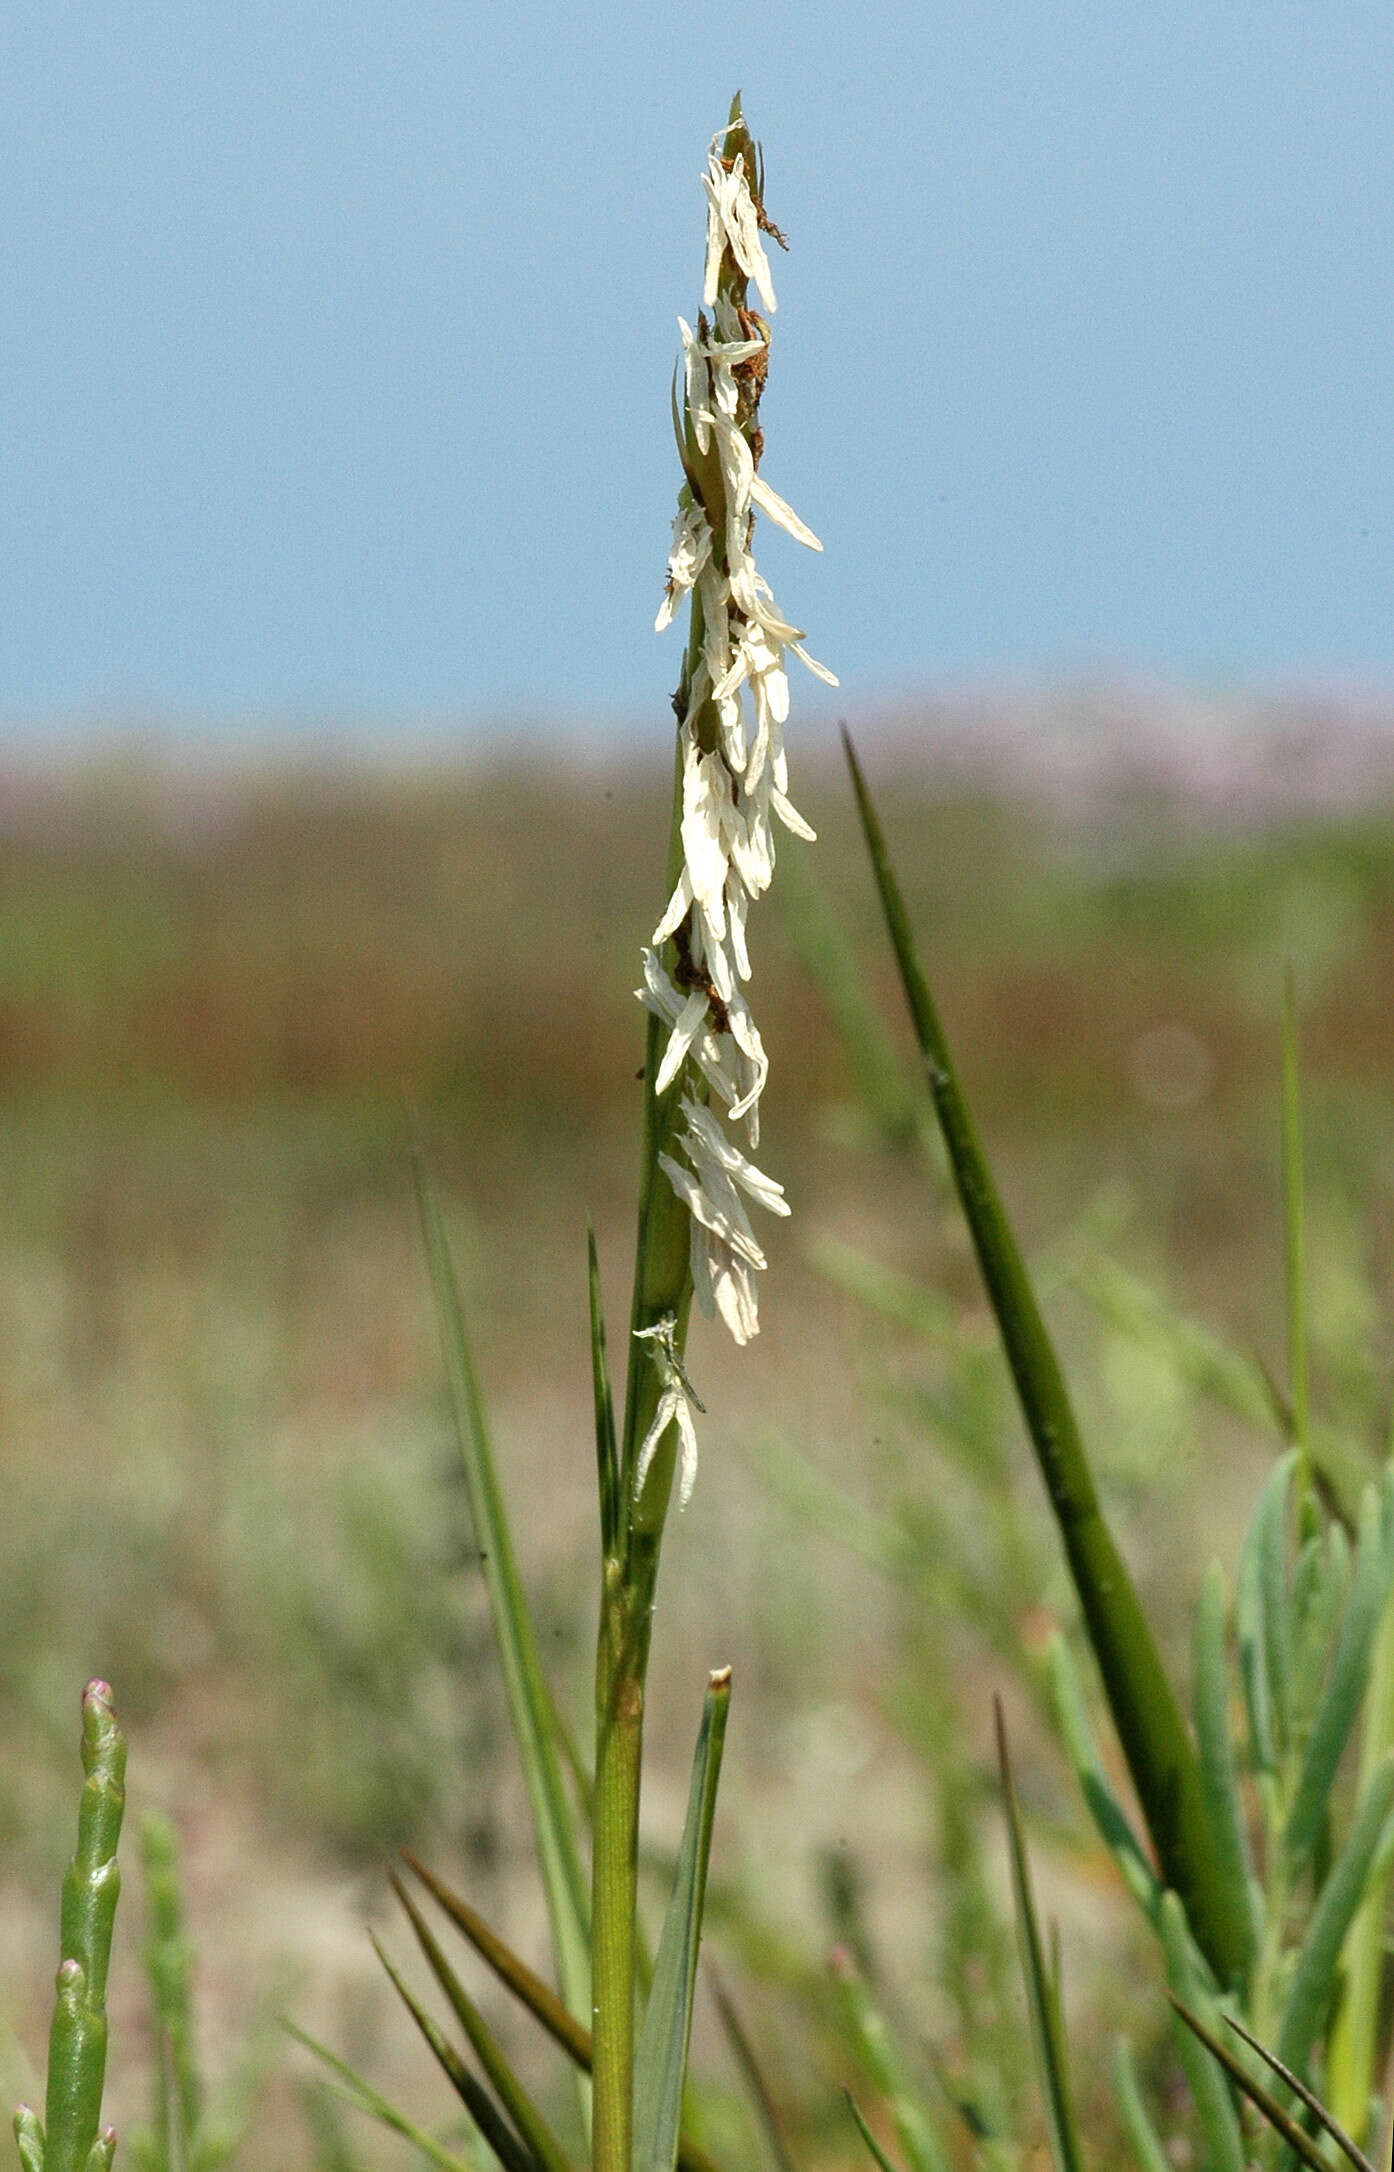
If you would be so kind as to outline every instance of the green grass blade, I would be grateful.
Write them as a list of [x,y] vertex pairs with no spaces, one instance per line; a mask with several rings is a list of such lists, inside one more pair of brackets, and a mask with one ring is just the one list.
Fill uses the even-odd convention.
[[1200,1944],[1223,1983],[1241,1977],[1248,1945],[1248,1913],[1244,1895],[1228,1890],[1220,1873],[1195,1754],[1134,1585],[1104,1520],[1061,1368],[979,1141],[927,983],[920,968],[901,895],[856,757],[844,732],[848,761],[884,915],[954,1176],[1089,1633],[1118,1734],[1166,1883],[1179,1892]]
[[1370,1485],[1362,1496],[1358,1551],[1349,1600],[1306,1748],[1284,1835],[1290,1877],[1295,1877],[1312,1853],[1328,1807],[1332,1785],[1365,1694],[1376,1631],[1390,1588],[1389,1528],[1379,1491]]
[[371,1930],[368,1935],[383,1967],[434,2056],[505,2172],[540,2172],[540,2168],[522,2140],[515,2133],[486,2090],[411,1991]]
[[344,2097],[385,2127],[410,2143],[440,2172],[477,2172],[477,2167],[470,2161],[448,2150],[428,2132],[415,2124],[370,2085],[365,2079],[318,2040],[289,2019],[283,2019],[282,2025],[288,2033],[339,2078]]
[[1181,2023],[1239,2091],[1252,2102],[1299,2158],[1315,2172],[1330,2172],[1325,2155],[1296,2119],[1249,2070],[1218,2034],[1173,1994],[1171,2004]]
[[1319,2127],[1334,2140],[1341,2151],[1359,2172],[1374,2172],[1369,2160],[1309,2087],[1234,2017],[1226,2014],[1226,2023],[1295,2094],[1311,2114]]
[[1310,1741],[1335,1644],[1351,1598],[1352,1546],[1341,1523],[1329,1519],[1322,1530],[1314,1514],[1307,1519],[1313,1528],[1302,1542],[1293,1568],[1291,1601],[1293,1668],[1292,1690],[1295,1733],[1305,1750]]
[[1304,1170],[1303,1135],[1293,970],[1289,961],[1285,972],[1282,1049],[1282,1129],[1287,1285],[1289,1384],[1294,1440],[1302,1458],[1305,1483],[1311,1443],[1306,1320]]
[[608,1366],[602,1292],[594,1230],[587,1225],[589,1313],[602,1553],[607,1560],[617,1556],[621,1534],[619,1461],[613,1399]]
[[843,1949],[834,1952],[832,1964],[848,2027],[869,2071],[887,2101],[899,2143],[912,2172],[950,2172],[950,2157],[906,2073],[901,2055],[889,2028],[849,1950]]
[[1175,1894],[1164,1895],[1161,1917],[1162,1946],[1168,1984],[1177,2010],[1188,2017],[1184,2024],[1178,2017],[1175,2027],[1177,2050],[1197,2113],[1208,2154],[1207,2172],[1244,2172],[1246,2157],[1236,2104],[1224,2074],[1195,2035],[1190,2017],[1198,2016],[1213,2036],[1218,2028],[1218,2010],[1190,1936],[1183,1911]]
[[1243,1803],[1240,1794],[1229,1717],[1229,1676],[1226,1662],[1224,1574],[1219,1561],[1211,1563],[1203,1580],[1196,1613],[1193,1662],[1193,1715],[1202,1780],[1223,1877],[1238,1889],[1250,1895],[1250,1956],[1256,1949],[1262,1934],[1261,1905],[1250,1856]]
[[1055,1972],[1048,1967],[1037,1920],[1025,1844],[1000,1702],[993,1700],[1000,1774],[1007,1818],[1013,1891],[1032,2036],[1046,2111],[1051,2156],[1057,2172],[1080,2172],[1083,2162],[1072,2098]]
[[1127,2041],[1120,2037],[1115,2042],[1113,2064],[1115,2094],[1123,2127],[1141,2172],[1174,2172],[1174,2168],[1143,2101],[1134,2062]]
[[843,2093],[853,2120],[862,2139],[880,2172],[901,2172],[901,2169],[880,2145],[850,2091],[844,2088]]
[[[1267,1489],[1259,1511],[1257,1567],[1262,1600],[1265,1649],[1276,1746],[1280,1760],[1288,1754],[1292,1740],[1292,1614],[1288,1585],[1289,1531],[1291,1488],[1286,1478],[1282,1486]],[[1286,1462],[1293,1487],[1301,1471],[1300,1454],[1295,1449]]]
[[499,1937],[473,1907],[435,1875],[412,1851],[403,1849],[401,1858],[499,1979],[534,2016],[579,2068],[589,2072],[591,2060],[590,2031],[572,2015],[555,1992]]
[[1102,1840],[1112,1854],[1126,1886],[1152,1923],[1157,1922],[1162,1890],[1141,1843],[1110,1784],[1089,1725],[1082,1689],[1066,1639],[1058,1632],[1051,1638],[1047,1652],[1048,1677],[1056,1722],[1080,1790]]
[[1277,2056],[1301,2075],[1331,2004],[1344,1940],[1360,1902],[1394,1801],[1394,1757],[1393,1753],[1381,1764],[1366,1790],[1344,1844],[1326,1880],[1310,1920],[1287,1997],[1278,2034]]
[[673,2172],[677,2157],[707,1872],[723,1745],[730,1698],[731,1674],[727,1667],[710,1675],[694,1759],[686,1820],[634,2064],[634,2172]]
[[[1326,2053],[1326,2083],[1332,2115],[1360,2139],[1366,2135],[1377,2064],[1377,2026],[1384,1961],[1384,1931],[1388,1870],[1372,1877],[1346,1940],[1342,1958],[1342,1990]],[[1394,1742],[1394,1591],[1386,1598],[1375,1648],[1362,1735],[1357,1784],[1361,1795]]]
[[[1269,1624],[1273,1555],[1281,1561],[1286,1521],[1288,1491],[1296,1461],[1295,1451],[1281,1457],[1264,1485],[1242,1546],[1237,1576],[1235,1610],[1241,1676],[1255,1761],[1261,1771],[1275,1775],[1282,1747],[1272,1658],[1281,1643]],[[1276,1602],[1285,1614],[1285,1599],[1280,1583]]]
[[416,1181],[430,1274],[438,1310],[443,1354],[474,1528],[490,1604],[494,1633],[512,1724],[522,1761],[564,2000],[576,2017],[590,2016],[589,1907],[576,1834],[551,1724],[551,1706],[517,1562],[466,1331],[454,1266],[439,1205],[419,1151],[415,1158]]
[[453,1969],[414,1901],[395,1874],[389,1873],[391,1885],[406,1913],[424,1957],[467,2036],[487,2080],[507,2116],[533,2158],[548,2172],[569,2172],[565,2153],[519,2080],[504,2051]]
[[[591,2033],[571,2015],[553,1990],[495,1933],[482,1916],[424,1865],[410,1850],[402,1850],[403,1860],[506,1988],[511,1991],[581,2071],[589,2073],[592,2061]],[[680,2172],[718,2172],[711,2158],[685,2135],[680,2140],[678,2159]]]

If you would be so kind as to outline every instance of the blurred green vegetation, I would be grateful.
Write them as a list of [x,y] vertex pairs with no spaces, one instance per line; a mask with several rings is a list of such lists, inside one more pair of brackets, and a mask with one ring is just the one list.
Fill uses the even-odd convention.
[[[459,1244],[525,1568],[563,1709],[586,1710],[593,1551],[583,1224],[595,1216],[614,1332],[627,1295],[638,1106],[637,954],[661,903],[667,774],[545,762],[474,769],[180,771],[130,759],[0,788],[0,1398],[8,1479],[0,1542],[0,1728],[0,1825],[14,1910],[57,1890],[75,1691],[95,1672],[118,1684],[138,1803],[227,1805],[265,1860],[317,1862],[328,1893],[402,1840],[433,1848],[494,1911],[518,1916],[517,1789],[448,1426],[406,1160],[418,1122]],[[1004,1980],[975,1829],[991,1776],[988,1700],[1004,1624],[1037,1648],[1068,1607],[964,1238],[913,1142],[884,1119],[806,961],[812,916],[831,915],[907,1081],[914,1066],[841,771],[804,771],[798,801],[821,832],[751,933],[772,1076],[765,1158],[796,1208],[773,1242],[760,1342],[741,1357],[698,1334],[690,1362],[712,1415],[697,1496],[674,1536],[655,1679],[738,1663],[712,1923],[758,1980],[792,1982],[784,1936],[802,1908],[845,1940],[851,1924],[883,1981],[930,1986],[906,2028],[948,2041],[975,2004],[995,2030]],[[1177,1361],[1174,1327],[1148,1334],[1132,1276],[1277,1375],[1285,1346],[1278,1084],[1283,961],[1294,961],[1306,1082],[1314,1401],[1319,1416],[1378,1451],[1388,1436],[1394,1255],[1394,827],[1382,805],[1353,818],[1216,823],[1160,796],[1092,800],[1073,815],[902,770],[876,780],[888,834],[959,1061],[1011,1209],[1038,1263],[1127,1549],[1165,1632],[1180,1638],[1206,1556],[1239,1530],[1270,1452],[1261,1429]],[[1019,1751],[1022,1799],[1046,1829],[1080,1827],[1063,1763],[1039,1729]],[[208,1872],[204,1936],[235,1961],[241,1928]],[[777,2043],[773,2065],[825,2151],[809,2078]],[[1069,1912],[1097,1931],[1108,1872],[1089,1856]],[[1013,1588],[976,1612],[962,1601],[1006,1550]],[[194,1880],[224,1827],[184,1838]],[[927,1755],[949,1774],[937,1805],[921,1782]],[[1126,1920],[1099,1953],[1137,1950]]]

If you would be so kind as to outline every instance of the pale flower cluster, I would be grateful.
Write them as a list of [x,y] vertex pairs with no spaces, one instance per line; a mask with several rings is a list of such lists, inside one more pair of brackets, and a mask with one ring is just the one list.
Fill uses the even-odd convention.
[[[709,205],[703,303],[696,331],[680,318],[687,425],[697,452],[708,464],[714,447],[723,500],[714,524],[691,479],[682,491],[657,629],[665,628],[690,593],[700,614],[701,646],[687,689],[681,733],[683,867],[676,888],[643,956],[642,1002],[671,1029],[654,1088],[661,1093],[690,1065],[674,1154],[659,1157],[668,1179],[691,1213],[691,1273],[698,1303],[707,1315],[719,1314],[740,1345],[759,1330],[753,1275],[767,1264],[747,1214],[750,1201],[781,1216],[789,1211],[780,1185],[760,1171],[731,1137],[725,1123],[743,1122],[749,1147],[759,1144],[759,1102],[770,1068],[746,993],[751,971],[746,929],[750,905],[770,885],[775,863],[774,820],[805,840],[814,834],[790,801],[783,730],[789,711],[788,650],[829,685],[838,682],[802,648],[800,631],[783,617],[751,554],[753,514],[758,509],[809,548],[822,549],[817,539],[757,472],[759,434],[752,421],[769,338],[763,319],[733,302],[721,275],[727,253],[772,313],[775,300],[758,214],[740,155],[727,166],[714,145],[703,181]],[[661,963],[660,946],[672,937],[679,961],[673,975]],[[705,714],[710,746],[704,751],[697,728]]]
[[636,1339],[651,1341],[664,1385],[650,1427],[641,1445],[636,1467],[635,1490],[641,1493],[660,1439],[671,1423],[677,1427],[680,1452],[679,1479],[679,1507],[686,1506],[694,1486],[699,1455],[692,1411],[706,1412],[687,1377],[678,1346],[675,1314],[667,1313],[650,1328],[635,1330]]

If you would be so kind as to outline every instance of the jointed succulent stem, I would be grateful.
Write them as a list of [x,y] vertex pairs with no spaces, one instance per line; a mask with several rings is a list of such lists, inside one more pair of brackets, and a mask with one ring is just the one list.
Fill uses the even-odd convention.
[[50,2037],[45,2126],[27,2105],[16,2113],[15,2131],[25,2172],[106,2172],[116,2144],[113,2129],[99,2131],[107,2046],[105,1991],[120,1878],[116,1854],[124,1808],[125,1742],[117,1723],[109,1685],[94,1679],[83,1694],[82,1758],[86,1777],[81,1800],[77,1849],[63,1883],[57,1992]]

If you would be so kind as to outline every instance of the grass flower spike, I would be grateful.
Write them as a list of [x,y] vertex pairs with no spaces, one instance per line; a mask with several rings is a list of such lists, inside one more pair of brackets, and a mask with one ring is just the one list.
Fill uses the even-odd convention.
[[[654,1089],[660,1094],[683,1077],[678,1123],[660,1165],[690,1217],[691,1276],[696,1299],[707,1317],[719,1314],[739,1345],[759,1331],[753,1274],[766,1266],[743,1200],[786,1214],[782,1189],[755,1166],[724,1127],[743,1122],[750,1149],[759,1146],[759,1104],[770,1068],[745,990],[752,974],[746,927],[750,905],[770,885],[775,865],[774,822],[810,841],[814,833],[790,802],[783,732],[789,709],[786,651],[831,685],[834,676],[805,653],[800,630],[782,617],[750,547],[757,508],[807,547],[821,549],[817,539],[759,474],[763,443],[758,410],[768,368],[769,324],[746,300],[751,285],[768,314],[776,307],[764,236],[782,239],[764,214],[759,161],[736,104],[729,128],[713,141],[703,182],[708,204],[703,296],[695,330],[681,318],[683,396],[674,421],[685,474],[656,628],[662,631],[690,598],[691,634],[675,706],[680,722],[682,860],[675,887],[644,958],[640,999],[670,1030]],[[672,1404],[666,1384],[664,1410],[683,1427],[684,1495],[690,1486],[689,1411]]]
[[636,1477],[636,1490],[641,1490],[661,1438],[671,1423],[677,1427],[681,1451],[679,1497],[680,1507],[690,1498],[696,1475],[698,1456],[693,1410],[705,1414],[705,1409],[688,1379],[679,1350],[675,1315],[667,1314],[650,1329],[636,1331],[638,1339],[654,1342],[654,1356],[663,1380],[662,1393],[652,1421],[640,1447]]

